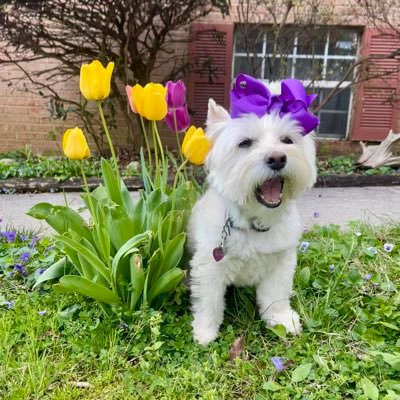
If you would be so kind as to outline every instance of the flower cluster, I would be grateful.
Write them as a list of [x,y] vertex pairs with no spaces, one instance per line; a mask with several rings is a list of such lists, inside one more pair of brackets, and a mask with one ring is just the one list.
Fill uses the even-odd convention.
[[[131,110],[142,118],[152,121],[164,120],[169,129],[177,134],[187,129],[190,123],[190,119],[186,102],[186,85],[181,81],[174,82],[168,81],[165,86],[151,82],[142,87],[139,83],[133,86],[127,85],[125,89]],[[110,90],[112,73],[114,69],[114,63],[110,62],[106,68],[97,59],[88,64],[81,65],[80,75],[80,91],[87,100],[100,102],[109,96]],[[185,138],[182,152],[188,160],[195,164],[202,164],[211,147],[211,142],[205,135],[203,129],[191,127],[187,133],[190,138]],[[65,132],[63,138],[63,152],[69,159],[80,160],[90,157],[89,146],[82,130],[77,127]],[[114,152],[108,132],[105,126],[106,134],[113,156]],[[117,162],[114,156],[114,165]]]

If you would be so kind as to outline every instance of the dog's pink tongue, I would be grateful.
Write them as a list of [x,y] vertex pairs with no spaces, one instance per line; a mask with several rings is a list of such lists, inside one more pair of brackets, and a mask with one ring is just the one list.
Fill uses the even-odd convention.
[[276,177],[270,180],[264,182],[260,187],[264,200],[268,203],[272,203],[277,202],[280,200],[280,196],[282,189],[282,183],[280,179]]

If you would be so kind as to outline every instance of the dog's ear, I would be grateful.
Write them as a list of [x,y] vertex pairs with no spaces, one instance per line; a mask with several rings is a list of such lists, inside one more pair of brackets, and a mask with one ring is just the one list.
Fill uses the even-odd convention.
[[224,122],[230,119],[230,116],[228,112],[221,106],[217,105],[215,101],[211,98],[210,97],[208,104],[207,125],[209,127],[216,123]]

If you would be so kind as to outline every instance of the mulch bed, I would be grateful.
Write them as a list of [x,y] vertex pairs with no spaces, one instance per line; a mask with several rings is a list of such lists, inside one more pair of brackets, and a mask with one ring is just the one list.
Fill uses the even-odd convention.
[[[43,178],[21,179],[17,179],[0,180],[0,193],[33,193],[56,192],[64,191],[67,192],[77,192],[82,191],[82,179],[72,179],[61,183],[55,179]],[[318,177],[315,187],[321,188],[336,187],[354,187],[377,186],[395,186],[400,185],[400,175],[328,175]],[[123,178],[128,189],[134,191],[144,188],[141,178],[136,177],[130,178]],[[88,184],[90,189],[94,189],[102,182],[102,178],[88,178]]]

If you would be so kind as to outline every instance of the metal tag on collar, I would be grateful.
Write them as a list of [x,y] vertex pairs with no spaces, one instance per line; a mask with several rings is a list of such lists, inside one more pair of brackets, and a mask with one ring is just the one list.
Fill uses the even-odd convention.
[[217,262],[221,261],[225,256],[226,254],[226,242],[231,233],[231,223],[232,223],[229,217],[227,217],[224,225],[221,232],[221,241],[219,246],[215,248],[214,247],[213,254],[214,260]]

